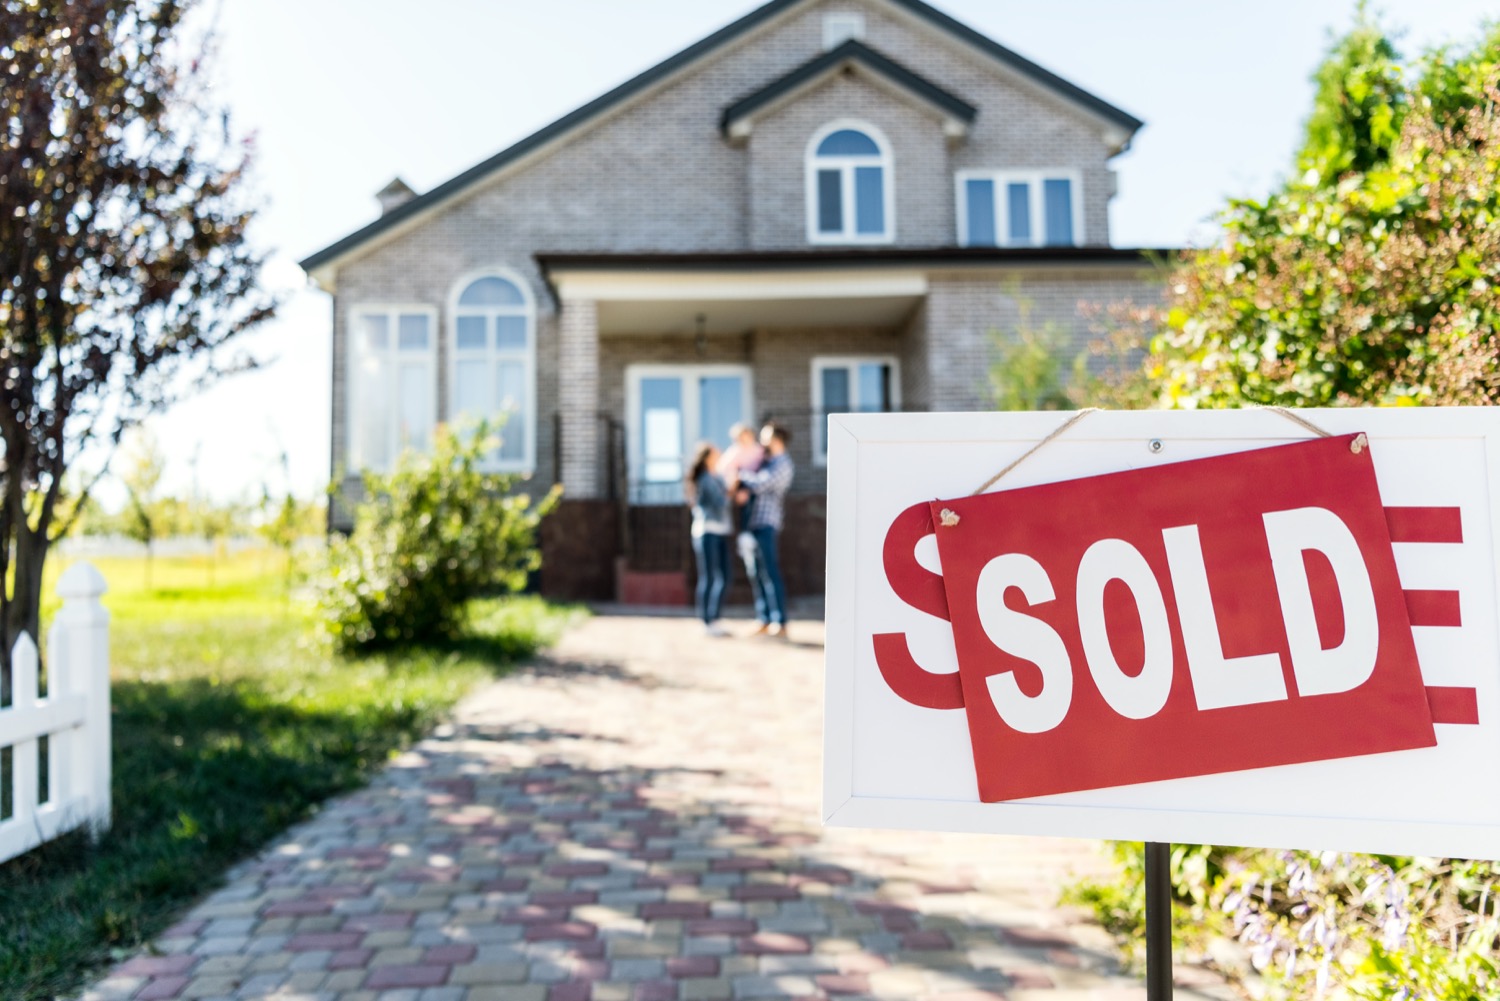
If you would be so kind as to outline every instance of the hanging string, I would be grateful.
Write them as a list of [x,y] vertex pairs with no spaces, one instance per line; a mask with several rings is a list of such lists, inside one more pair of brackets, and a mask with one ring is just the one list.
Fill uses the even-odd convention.
[[1322,437],[1332,437],[1331,433],[1290,410],[1280,406],[1258,406],[1253,409],[1266,410],[1277,414],[1313,432]]
[[[1028,458],[1060,436],[1075,424],[1091,413],[1097,412],[1100,408],[1089,407],[1077,411],[1054,430],[972,492],[972,497],[982,494]],[[1322,437],[1332,437],[1332,433],[1320,427],[1288,409],[1280,406],[1258,406],[1250,409],[1265,410],[1281,416]],[[1367,440],[1362,433],[1351,444],[1351,451],[1358,453],[1366,446]]]
[[1076,423],[1092,413],[1096,412],[1100,409],[1091,407],[1079,410],[1053,431],[1008,465],[995,474],[972,493],[972,495],[982,494],[1002,478],[1032,455],[1061,435]]

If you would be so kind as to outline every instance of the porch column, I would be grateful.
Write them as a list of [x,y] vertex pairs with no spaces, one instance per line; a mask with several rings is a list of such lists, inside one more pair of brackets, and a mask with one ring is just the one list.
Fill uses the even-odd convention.
[[559,410],[561,417],[561,478],[567,499],[587,499],[601,497],[601,461],[600,426],[598,416],[600,398],[597,303],[591,299],[567,299],[563,301],[559,324]]

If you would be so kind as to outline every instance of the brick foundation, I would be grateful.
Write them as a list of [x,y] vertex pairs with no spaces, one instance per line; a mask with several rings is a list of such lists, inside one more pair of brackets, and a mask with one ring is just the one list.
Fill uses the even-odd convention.
[[550,599],[566,601],[609,601],[615,598],[614,560],[619,550],[618,510],[614,503],[602,500],[565,500],[542,523],[540,530],[542,557],[540,588],[542,594]]
[[[690,604],[697,577],[690,548],[686,543],[686,518],[683,522],[682,561],[676,569],[654,564],[648,567],[626,566],[619,549],[618,508],[610,501],[564,500],[542,524],[540,534],[543,562],[540,577],[540,592],[550,599],[566,601],[620,601],[632,604],[679,606]],[[789,597],[821,595],[825,580],[825,547],[826,497],[819,495],[791,495],[786,502],[786,523],[779,543],[781,563]],[[732,552],[731,587],[726,600],[733,604],[749,604],[752,596],[741,560]]]

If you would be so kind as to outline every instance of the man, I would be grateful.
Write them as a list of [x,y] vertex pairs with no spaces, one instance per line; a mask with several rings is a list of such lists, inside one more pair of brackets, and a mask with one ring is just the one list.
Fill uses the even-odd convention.
[[785,589],[779,566],[778,540],[783,524],[785,497],[793,480],[794,468],[787,450],[790,434],[784,427],[772,422],[762,429],[760,439],[767,458],[759,470],[739,474],[738,485],[749,489],[752,494],[748,541],[742,534],[740,549],[754,592],[757,617],[760,624],[756,634],[785,638],[787,621]]

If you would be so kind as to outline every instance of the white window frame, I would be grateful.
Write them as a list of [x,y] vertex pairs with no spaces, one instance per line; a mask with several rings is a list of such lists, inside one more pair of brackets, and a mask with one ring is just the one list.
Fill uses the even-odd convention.
[[828,369],[843,368],[851,371],[850,388],[857,386],[857,378],[854,373],[858,366],[865,364],[880,364],[889,365],[891,372],[890,406],[892,411],[898,411],[901,405],[901,370],[899,358],[893,355],[840,355],[836,356],[816,356],[810,362],[810,384],[812,411],[811,434],[813,463],[817,467],[827,467],[827,416],[824,411],[822,373]]
[[[403,361],[399,346],[399,316],[404,315],[424,315],[428,322],[428,347],[422,358],[431,381],[432,423],[435,430],[439,420],[437,346],[440,330],[438,309],[430,305],[410,303],[362,303],[349,308],[345,323],[346,356],[345,385],[347,392],[345,440],[349,471],[354,472],[365,470],[384,473],[391,470],[401,454],[399,411],[390,424],[388,447],[389,463],[378,467],[370,463],[360,447],[362,409],[367,403],[361,399],[360,365],[366,353],[360,334],[360,319],[369,316],[386,316],[390,321],[390,343],[385,353],[389,371],[386,377],[386,397],[375,404],[394,410],[399,409],[399,373],[402,366],[413,361]],[[417,352],[407,352],[407,359],[417,359]]]
[[[448,297],[447,352],[448,399],[446,409],[451,422],[465,416],[456,409],[459,352],[457,344],[458,321],[461,316],[522,316],[526,321],[527,347],[522,351],[497,349],[488,339],[493,333],[493,325],[487,325],[487,346],[482,355],[491,369],[491,386],[494,386],[494,370],[500,361],[522,361],[526,399],[521,411],[525,426],[522,458],[509,460],[493,457],[481,464],[484,471],[529,474],[535,472],[537,431],[536,368],[537,350],[537,312],[535,298],[528,282],[515,270],[505,266],[493,266],[464,274],[453,286]],[[473,282],[490,277],[499,278],[511,283],[520,291],[523,301],[520,307],[476,307],[459,305],[459,297]],[[476,351],[464,351],[464,360],[472,360],[481,354]]]
[[850,40],[862,41],[865,36],[865,18],[863,13],[851,11],[828,12],[823,15],[822,26],[822,43],[824,51],[829,51]]
[[[955,173],[955,194],[957,214],[958,241],[960,246],[969,246],[966,182],[972,180],[990,180],[994,183],[997,247],[1081,246],[1083,229],[1083,193],[1081,172],[1075,169],[1037,169],[1033,170],[962,170]],[[1046,244],[1045,239],[1045,206],[1043,182],[1047,180],[1067,180],[1070,184],[1072,223],[1071,241],[1066,244]],[[1008,200],[1005,196],[1005,185],[1022,181],[1028,184],[1032,226],[1032,235],[1030,241],[1011,241],[1009,237]]]
[[629,483],[632,487],[640,481],[643,474],[643,442],[641,438],[642,403],[640,382],[647,378],[682,378],[684,383],[682,405],[685,418],[684,423],[683,460],[686,465],[688,451],[696,440],[696,430],[689,430],[685,415],[702,413],[697,380],[704,376],[740,376],[743,380],[743,420],[753,424],[756,406],[753,368],[748,365],[720,363],[706,364],[683,363],[679,364],[629,364],[625,370],[626,392],[626,464]]
[[[894,243],[896,233],[894,156],[890,142],[881,130],[866,121],[850,119],[838,119],[827,123],[814,132],[805,149],[805,182],[806,226],[809,243],[819,245],[876,245]],[[884,230],[881,234],[859,234],[856,230],[854,167],[878,166],[883,170],[882,183]],[[822,233],[818,226],[818,203],[817,174],[820,169],[839,169],[841,174],[841,192],[844,228],[841,233]],[[859,131],[874,141],[881,152],[878,159],[847,156],[817,156],[817,148],[830,134],[845,129]]]

